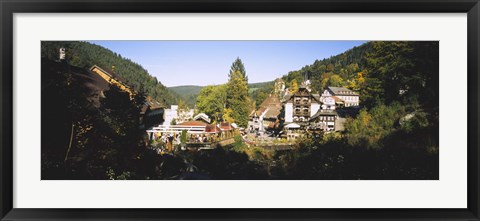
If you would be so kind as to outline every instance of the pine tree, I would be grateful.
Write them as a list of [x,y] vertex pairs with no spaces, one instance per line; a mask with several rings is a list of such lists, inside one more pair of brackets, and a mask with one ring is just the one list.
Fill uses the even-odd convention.
[[227,83],[227,88],[226,109],[232,111],[229,117],[233,118],[238,125],[242,127],[246,127],[248,123],[248,112],[250,105],[249,106],[248,89],[248,85],[246,79],[240,71],[235,71],[230,73],[230,77]]
[[230,70],[229,77],[230,78],[233,72],[239,71],[244,79],[248,82],[248,76],[246,74],[245,68],[243,63],[240,58],[237,57],[237,58],[233,63]]

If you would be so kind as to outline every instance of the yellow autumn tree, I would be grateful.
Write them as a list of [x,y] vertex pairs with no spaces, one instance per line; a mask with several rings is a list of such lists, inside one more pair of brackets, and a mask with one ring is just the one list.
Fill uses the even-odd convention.
[[233,110],[229,108],[225,108],[223,112],[223,116],[222,117],[225,122],[231,123],[235,123],[235,119],[232,117],[233,111]]
[[291,92],[292,94],[298,91],[299,87],[297,82],[296,79],[293,79],[291,83]]

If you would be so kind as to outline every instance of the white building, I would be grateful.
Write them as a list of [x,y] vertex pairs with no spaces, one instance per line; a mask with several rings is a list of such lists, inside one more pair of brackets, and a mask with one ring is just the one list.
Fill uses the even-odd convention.
[[176,125],[177,124],[191,120],[193,118],[194,110],[192,109],[187,110],[189,111],[183,111],[178,109],[178,105],[171,105],[171,108],[169,109],[165,109],[164,116],[165,121],[164,121],[163,125],[171,125],[173,120],[175,120]]
[[328,90],[325,90],[321,97],[321,103],[322,101],[321,109],[315,115],[311,117],[311,126],[313,126],[324,131],[334,131],[335,129],[336,122],[338,117],[336,112],[336,108],[337,102],[340,99],[334,97]]
[[321,109],[324,110],[335,110],[336,106],[336,101],[334,97],[332,95],[328,90],[325,90],[321,97],[322,104]]
[[337,98],[341,100],[341,102],[336,101],[338,102],[336,103],[340,103],[342,102],[345,107],[355,106],[359,106],[359,94],[346,88],[340,87],[328,87],[324,92],[322,95],[327,94],[332,95],[334,99]]

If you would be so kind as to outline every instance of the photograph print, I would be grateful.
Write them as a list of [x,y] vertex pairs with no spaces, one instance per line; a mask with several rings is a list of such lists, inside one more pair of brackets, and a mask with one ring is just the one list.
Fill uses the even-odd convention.
[[201,41],[134,41],[41,41],[41,180],[439,180],[439,41],[433,41]]

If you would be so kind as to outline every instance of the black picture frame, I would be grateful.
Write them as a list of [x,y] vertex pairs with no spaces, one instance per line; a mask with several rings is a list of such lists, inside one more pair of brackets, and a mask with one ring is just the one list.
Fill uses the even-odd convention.
[[[479,120],[478,116],[479,106],[479,36],[480,5],[478,0],[345,0],[245,0],[232,0],[228,1],[212,0],[140,0],[87,0],[83,1],[49,0],[0,0],[1,20],[0,62],[2,72],[0,76],[1,90],[1,112],[0,187],[0,214],[1,220],[132,220],[140,219],[173,220],[267,220],[280,219],[285,220],[328,219],[343,220],[369,220],[373,219],[400,220],[480,220],[479,193]],[[82,13],[80,12],[107,13],[129,12],[144,13],[160,12],[164,13],[185,12],[202,13],[206,12],[213,13],[308,13],[391,13],[418,12],[433,13],[437,12],[448,13],[460,12],[468,14],[468,109],[468,208],[464,209],[21,209],[13,208],[13,119],[13,17],[14,13]]]

